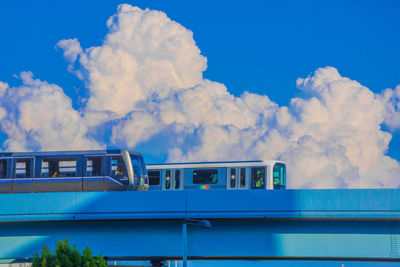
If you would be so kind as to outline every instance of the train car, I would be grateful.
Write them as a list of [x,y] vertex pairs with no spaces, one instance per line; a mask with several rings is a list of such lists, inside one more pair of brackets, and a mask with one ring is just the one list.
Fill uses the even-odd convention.
[[279,189],[286,189],[286,167],[284,163],[280,161],[257,160],[255,161],[215,162],[178,163],[156,164],[146,164],[149,180],[149,190],[182,190],[211,189],[240,190]]
[[0,152],[0,193],[54,192],[97,191],[148,190],[148,181],[146,167],[142,155],[134,151],[119,149],[110,149],[108,150],[74,151],[46,152]]

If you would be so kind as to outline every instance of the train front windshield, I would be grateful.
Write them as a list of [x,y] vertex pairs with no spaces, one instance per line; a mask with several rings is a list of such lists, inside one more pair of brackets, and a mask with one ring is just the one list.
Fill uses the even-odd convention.
[[139,189],[143,190],[147,190],[148,188],[148,181],[147,172],[143,157],[134,154],[130,154],[132,165],[134,177],[134,185],[138,187]]

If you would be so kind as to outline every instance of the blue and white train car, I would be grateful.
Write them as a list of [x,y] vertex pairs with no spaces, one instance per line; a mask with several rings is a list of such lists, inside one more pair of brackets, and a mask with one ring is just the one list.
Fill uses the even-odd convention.
[[215,162],[178,163],[156,164],[146,164],[149,180],[149,190],[180,190],[209,189],[243,190],[262,189],[286,189],[286,167],[284,163],[280,161],[257,160],[255,161]]
[[148,181],[146,167],[142,155],[134,151],[119,149],[113,149],[109,150],[73,151],[49,152],[0,152],[0,193],[54,192],[101,191],[142,190],[148,190]]

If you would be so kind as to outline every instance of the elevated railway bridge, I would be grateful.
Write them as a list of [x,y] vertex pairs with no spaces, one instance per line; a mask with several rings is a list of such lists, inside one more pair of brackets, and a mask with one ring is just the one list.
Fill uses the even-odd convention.
[[[109,260],[179,260],[186,256],[189,260],[204,259],[296,260],[344,260],[375,261],[400,261],[400,190],[392,189],[356,190],[269,190],[265,191],[249,190],[240,191],[216,190],[204,190],[128,192],[79,192],[0,194],[0,258],[5,262],[29,260],[35,252],[39,252],[44,245],[54,248],[56,242],[67,238],[81,250],[88,245],[96,256],[99,252]],[[205,220],[210,223],[211,227],[206,228],[190,223]]]

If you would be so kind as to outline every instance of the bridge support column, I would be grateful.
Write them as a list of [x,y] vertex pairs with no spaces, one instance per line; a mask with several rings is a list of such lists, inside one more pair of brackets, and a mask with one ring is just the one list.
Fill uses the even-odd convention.
[[185,220],[182,225],[182,235],[183,241],[182,239],[183,249],[183,258],[182,256],[183,263],[183,267],[187,267],[187,223]]

